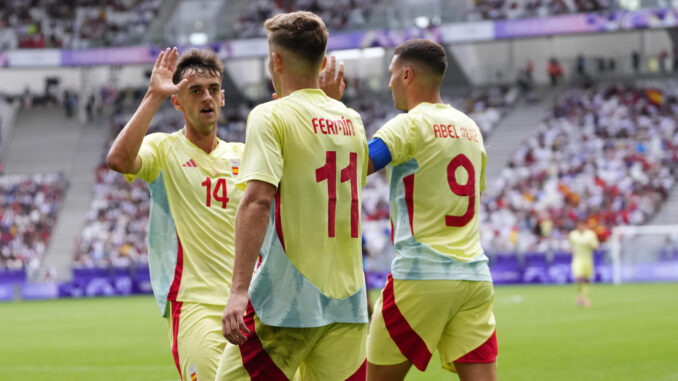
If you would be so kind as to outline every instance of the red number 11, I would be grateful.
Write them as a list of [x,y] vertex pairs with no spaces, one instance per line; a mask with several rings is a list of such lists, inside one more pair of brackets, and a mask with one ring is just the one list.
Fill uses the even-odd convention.
[[[336,187],[336,179],[337,175],[336,162],[336,151],[326,151],[326,164],[316,170],[316,182],[321,182],[327,180],[328,198],[328,237],[335,237],[336,211],[337,192]],[[349,165],[341,170],[341,182],[350,181],[351,191],[351,237],[356,238],[359,236],[358,229],[359,218],[358,201],[357,176],[357,154],[351,151]]]

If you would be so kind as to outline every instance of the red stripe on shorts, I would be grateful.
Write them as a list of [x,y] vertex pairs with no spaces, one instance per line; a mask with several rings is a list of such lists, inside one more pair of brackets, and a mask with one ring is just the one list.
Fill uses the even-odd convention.
[[178,347],[178,342],[177,340],[179,323],[182,304],[181,302],[174,302],[170,301],[172,321],[172,335],[173,339],[172,346],[172,352],[175,364],[182,380],[183,380],[183,377],[179,360]]
[[261,342],[255,331],[255,323],[254,318],[255,312],[251,303],[249,301],[244,318],[245,323],[250,332],[245,342],[239,346],[244,367],[247,371],[252,381],[288,381],[288,379],[282,371],[277,366],[265,351]]
[[178,250],[177,248],[177,262],[176,262],[174,278],[169,291],[167,299],[171,301],[176,301],[177,295],[180,288],[181,281],[182,277],[183,267],[183,248],[180,239],[177,233]]
[[415,332],[402,314],[395,302],[393,282],[392,275],[389,273],[387,283],[382,293],[383,299],[382,314],[389,334],[404,356],[421,371],[425,370],[432,355],[422,338]]
[[279,184],[277,191],[275,194],[275,226],[277,234],[282,246],[283,250],[285,250],[285,245],[282,228],[281,219],[281,204],[280,200],[281,198],[280,193],[280,189],[281,185]]
[[403,178],[405,189],[405,199],[407,207],[410,226],[413,237],[414,236],[413,225],[414,201],[413,203],[414,181],[415,178],[413,174]]
[[490,338],[484,343],[472,351],[459,358],[454,362],[469,363],[490,363],[495,362],[498,352],[498,348],[496,336],[496,329]]
[[348,378],[347,377],[346,381],[365,381],[366,379],[366,372],[367,360],[365,360],[356,372]]

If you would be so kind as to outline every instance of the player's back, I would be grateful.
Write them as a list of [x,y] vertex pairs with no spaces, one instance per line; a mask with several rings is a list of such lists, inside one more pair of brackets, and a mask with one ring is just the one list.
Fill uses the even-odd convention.
[[[469,271],[479,280],[490,279],[487,259],[480,245],[478,229],[478,213],[480,194],[485,184],[484,173],[486,155],[481,134],[476,124],[466,115],[448,105],[422,103],[405,114],[399,115],[382,128],[375,136],[385,141],[391,150],[393,160],[389,169],[391,189],[391,213],[397,257],[392,268],[395,278],[422,279],[466,279]],[[478,268],[472,268],[474,263],[479,263]]]
[[[278,151],[282,162],[273,164],[276,179],[270,179],[272,184],[279,177],[279,183],[272,210],[272,222],[262,249],[263,262],[258,275],[253,282],[258,290],[270,288],[261,284],[264,277],[273,283],[270,292],[279,294],[281,302],[291,298],[298,307],[293,315],[267,324],[310,326],[327,324],[333,317],[312,316],[325,313],[325,303],[331,303],[326,297],[336,300],[355,297],[364,286],[362,270],[360,222],[360,192],[366,176],[367,145],[363,126],[359,114],[327,96],[319,89],[298,90],[281,99],[258,106],[249,117],[248,128],[259,120],[268,125],[270,136],[264,137]],[[295,278],[289,291],[278,288],[287,282],[286,277]],[[314,303],[319,302],[321,306],[303,306],[304,302]],[[256,310],[263,320],[269,316],[264,312]],[[275,260],[283,261],[274,265]],[[304,296],[306,291],[313,294]],[[247,165],[247,155],[243,161]]]

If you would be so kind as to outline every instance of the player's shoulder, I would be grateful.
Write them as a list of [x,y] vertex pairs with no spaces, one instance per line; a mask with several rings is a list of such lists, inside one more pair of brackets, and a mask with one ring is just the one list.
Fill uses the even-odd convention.
[[144,137],[144,144],[150,144],[154,145],[158,147],[164,146],[173,142],[177,140],[179,136],[181,136],[182,132],[183,131],[179,130],[171,133],[161,132],[154,132],[149,134]]
[[277,101],[267,101],[256,106],[252,109],[249,115],[251,116],[254,115],[259,115],[269,113],[275,108],[276,104]]
[[242,156],[245,146],[245,144],[241,142],[227,142],[223,140],[220,139],[220,143],[218,144],[223,144],[225,149],[224,150],[228,156]]

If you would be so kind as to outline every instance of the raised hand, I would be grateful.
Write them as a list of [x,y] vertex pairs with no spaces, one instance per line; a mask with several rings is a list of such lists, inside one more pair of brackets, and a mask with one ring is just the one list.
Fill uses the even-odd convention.
[[176,47],[172,48],[173,49],[168,48],[163,51],[161,51],[155,63],[150,79],[149,92],[165,98],[175,94],[186,85],[188,79],[183,79],[177,84],[173,84],[172,79],[173,73],[175,69],[178,56],[178,51]]
[[320,88],[330,97],[337,100],[341,100],[346,86],[343,79],[344,73],[344,62],[339,62],[337,71],[336,57],[332,56],[326,69],[320,73],[319,80]]

